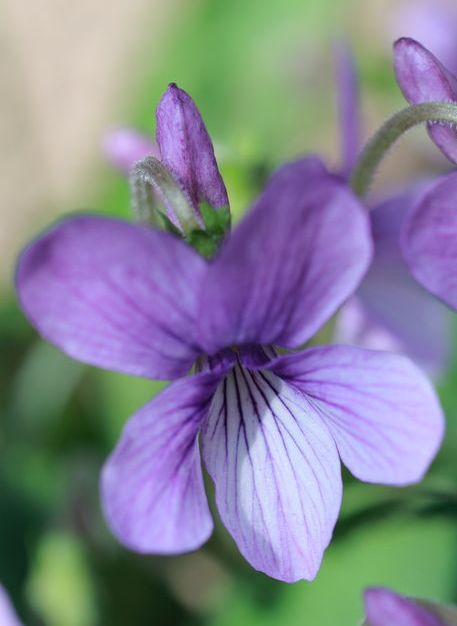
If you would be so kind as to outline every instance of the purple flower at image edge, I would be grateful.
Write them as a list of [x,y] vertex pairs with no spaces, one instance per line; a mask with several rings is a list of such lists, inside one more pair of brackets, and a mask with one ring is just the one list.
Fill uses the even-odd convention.
[[[412,206],[402,227],[401,240],[402,251],[412,273],[418,282],[453,309],[457,310],[457,276],[455,271],[457,256],[456,236],[457,232],[457,215],[455,209],[457,201],[457,174],[453,172],[434,181]],[[410,39],[401,39],[396,43],[395,60],[397,79],[407,99],[414,103],[432,101],[457,102],[457,79],[425,48],[419,43]],[[451,160],[457,163],[457,133],[456,128],[434,124],[429,126],[429,131],[434,141]]]
[[[412,104],[418,104],[428,102],[450,102],[457,103],[457,78],[426,48],[418,42],[410,38],[401,38],[395,43],[394,52],[394,64],[397,81],[406,99]],[[430,136],[443,153],[453,162],[457,163],[457,130],[449,125],[436,123],[429,123],[428,128]]]
[[[209,538],[213,525],[204,491],[199,442],[204,463],[215,484],[217,510],[245,558],[255,568],[283,581],[314,578],[332,534],[341,502],[340,459],[360,480],[402,486],[420,481],[442,442],[444,419],[434,391],[422,373],[405,357],[346,346],[317,347],[279,356],[272,346],[294,349],[302,346],[353,292],[370,263],[371,247],[368,219],[363,207],[344,182],[329,174],[317,158],[310,157],[284,166],[273,176],[255,204],[212,261],[207,261],[181,240],[165,232],[112,219],[85,215],[64,220],[30,245],[19,259],[16,281],[21,306],[41,335],[72,357],[94,365],[142,377],[174,380],[185,376],[195,363],[197,373],[175,382],[130,418],[102,473],[102,500],[107,520],[122,544],[142,553],[174,554],[196,549]],[[205,147],[208,135],[196,133],[192,150],[183,155],[179,140],[174,153],[172,140],[162,138],[161,155],[193,199],[223,196],[213,165],[197,160],[199,137]],[[179,134],[190,101],[171,99],[168,111],[170,132]]]
[[5,590],[0,583],[0,626],[23,626],[19,620],[16,614],[12,604]]
[[402,231],[402,246],[404,254],[413,275],[423,286],[453,309],[457,311],[457,275],[456,271],[457,257],[457,173],[451,173],[441,178],[430,186],[428,190],[412,209],[409,214]]
[[[355,295],[344,304],[338,315],[335,330],[335,341],[367,348],[403,352],[431,373],[438,374],[444,370],[449,361],[452,316],[441,303],[434,298],[413,278],[402,254],[400,245],[401,229],[409,211],[425,188],[426,182],[415,182],[404,190],[376,203],[369,213],[374,246],[373,260]],[[345,179],[350,175],[356,156],[360,150],[360,120],[357,76],[352,57],[347,47],[339,46],[337,50],[337,83],[339,87],[340,118],[342,153],[342,174]]]
[[376,205],[370,212],[370,216],[374,245],[373,262],[354,296],[343,306],[338,315],[335,333],[336,341],[376,349],[403,352],[431,373],[436,375],[442,373],[450,361],[452,333],[452,313],[414,279],[401,250],[401,233],[410,211],[423,193],[423,185],[419,184],[406,191]]
[[447,626],[448,622],[444,622],[431,612],[414,601],[404,597],[386,588],[370,588],[364,591],[364,601],[366,613],[366,622],[367,626]]

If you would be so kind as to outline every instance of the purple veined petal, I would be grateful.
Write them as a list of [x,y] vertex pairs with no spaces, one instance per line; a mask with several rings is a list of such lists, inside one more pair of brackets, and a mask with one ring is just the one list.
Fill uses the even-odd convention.
[[328,174],[317,158],[310,157],[286,165],[273,176],[254,207],[234,232],[211,265],[203,288],[199,319],[201,343],[210,354],[227,345],[267,344],[293,348],[302,344],[332,315],[340,304],[354,291],[370,263],[372,246],[367,215],[358,200],[342,181]]
[[175,84],[171,83],[162,97],[156,111],[157,124],[156,137],[160,152],[162,162],[175,177],[187,193],[192,203],[196,209],[201,201],[205,201],[215,208],[220,208],[229,204],[226,189],[218,168],[211,139],[200,114],[192,98]]
[[444,429],[444,417],[433,387],[422,373],[410,360],[403,356],[351,347],[334,345],[314,348],[281,357],[269,366],[274,373],[302,391],[330,430],[335,440],[341,459],[354,476],[364,481],[399,486],[415,483],[421,480],[440,447]]
[[111,164],[123,174],[128,175],[134,163],[148,156],[153,156],[158,157],[158,150],[155,144],[146,136],[130,128],[118,128],[107,133],[103,142],[103,148],[106,157]]
[[341,172],[344,177],[348,178],[352,170],[354,164],[359,152],[361,131],[360,126],[359,94],[357,74],[352,54],[348,46],[343,43],[339,43],[335,48],[336,78],[338,90],[339,120],[340,126],[342,161]]
[[0,626],[23,626],[19,620],[16,614],[12,604],[5,590],[0,583]]
[[[402,38],[395,43],[395,50],[394,63],[397,80],[406,99],[411,103],[417,103],[437,101],[452,102],[457,102],[457,78],[449,72],[433,54],[414,39]],[[453,162],[457,162],[457,130],[444,125],[429,124],[428,129],[432,138],[445,155]]]
[[342,486],[339,461],[335,445],[326,426],[303,396],[269,372],[253,372],[239,366],[232,370],[220,384],[216,392],[207,418],[202,429],[202,451],[205,464],[215,484],[217,507],[223,522],[235,540],[241,553],[254,568],[285,582],[314,578],[319,568],[324,551],[330,540],[340,506]]
[[407,262],[415,278],[426,288],[455,310],[457,308],[457,173],[454,172],[436,181],[411,211],[405,222],[401,238],[402,249]]
[[373,261],[354,298],[344,304],[339,313],[335,338],[338,343],[347,343],[367,348],[403,352],[424,367],[431,373],[437,374],[443,371],[449,360],[452,315],[445,307],[414,280],[401,252],[400,245],[400,232],[407,213],[423,192],[424,186],[420,184],[414,191],[398,195],[379,204],[370,213],[375,251]]
[[115,449],[105,464],[102,474],[101,487],[104,512],[112,531],[121,542],[131,549],[141,553],[174,554],[195,550],[209,538],[213,525],[204,489],[198,442],[198,432],[221,374],[201,373],[172,384],[130,418]]
[[16,282],[21,307],[42,336],[73,358],[101,367],[148,378],[173,379],[185,374],[201,351],[195,343],[195,318],[197,293],[207,268],[206,262],[187,245],[167,233],[113,219],[90,216],[82,216],[65,220],[28,246],[19,259]]
[[365,590],[364,595],[364,601],[366,613],[366,618],[369,626],[445,626],[445,624],[427,610],[414,602],[386,588],[370,588]]

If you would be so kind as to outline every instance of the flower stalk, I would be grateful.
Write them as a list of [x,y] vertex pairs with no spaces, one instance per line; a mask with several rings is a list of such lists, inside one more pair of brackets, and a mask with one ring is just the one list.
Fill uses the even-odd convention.
[[396,141],[408,130],[419,124],[433,122],[457,126],[457,104],[444,102],[427,102],[412,105],[401,110],[388,119],[368,143],[357,160],[350,179],[350,184],[357,195],[364,197],[368,191],[375,172],[385,154]]

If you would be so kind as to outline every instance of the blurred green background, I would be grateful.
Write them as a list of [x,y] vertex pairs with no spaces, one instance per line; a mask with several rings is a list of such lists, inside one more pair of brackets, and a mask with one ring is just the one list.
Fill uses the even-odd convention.
[[[403,2],[380,0],[174,0],[164,8],[160,2],[102,3],[104,10],[84,2],[78,9],[42,0],[29,10],[42,20],[28,39],[20,7],[3,0],[1,31],[9,70],[4,75],[9,96],[2,106],[2,124],[7,130],[3,163],[0,334],[0,576],[27,626],[268,625],[301,626],[355,626],[362,617],[361,592],[366,585],[388,585],[405,594],[457,602],[457,361],[439,384],[449,423],[446,444],[425,481],[417,487],[397,490],[358,483],[347,474],[342,514],[316,581],[285,585],[250,569],[219,522],[211,541],[197,553],[170,558],[137,556],[118,546],[103,521],[98,500],[98,472],[127,418],[164,385],[80,366],[40,340],[17,308],[10,283],[15,254],[29,237],[62,213],[82,207],[130,218],[127,182],[104,162],[101,147],[104,132],[116,124],[131,126],[153,135],[155,106],[169,81],[175,81],[195,98],[212,136],[235,216],[239,217],[255,196],[265,173],[282,161],[308,151],[319,151],[329,163],[338,166],[339,146],[333,67],[333,44],[343,37],[352,43],[360,73],[365,133],[369,134],[403,102],[391,68],[391,38],[409,32],[398,11]],[[374,194],[425,171],[445,169],[445,163],[419,130],[393,153],[376,181]]]

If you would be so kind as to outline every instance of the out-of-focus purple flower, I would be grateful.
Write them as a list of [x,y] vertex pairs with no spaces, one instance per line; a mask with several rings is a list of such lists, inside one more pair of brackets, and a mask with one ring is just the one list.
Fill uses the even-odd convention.
[[[406,99],[413,104],[438,101],[457,103],[457,78],[426,48],[414,39],[406,38],[401,38],[395,44],[394,63],[397,80]],[[446,125],[434,123],[429,123],[428,128],[430,136],[446,156],[453,162],[457,162],[457,130]]]
[[[403,352],[415,360],[432,373],[440,373],[448,361],[451,316],[444,306],[429,295],[412,277],[400,249],[400,233],[402,224],[409,210],[424,187],[422,183],[377,204],[370,212],[370,218],[374,244],[374,254],[372,263],[354,297],[344,304],[338,315],[335,331],[335,339],[340,342],[368,348]],[[354,66],[348,49],[339,49],[337,60],[339,92],[341,101],[340,112],[342,144],[342,171],[346,176],[350,173],[359,144],[360,124],[357,119],[359,114],[358,92]]]
[[390,32],[390,40],[405,36],[418,40],[435,55],[453,74],[457,73],[457,6],[452,0],[410,0],[402,3],[396,11],[391,13],[392,22]]
[[199,436],[205,465],[215,484],[217,509],[245,558],[257,569],[284,581],[315,577],[339,512],[342,489],[339,458],[361,480],[402,486],[420,480],[439,447],[443,431],[443,416],[432,386],[406,357],[345,346],[318,347],[278,357],[271,345],[293,349],[303,344],[354,290],[370,262],[371,246],[367,214],[345,183],[328,174],[319,160],[311,157],[284,166],[272,177],[255,205],[211,262],[166,232],[99,217],[68,218],[32,244],[22,253],[17,270],[17,287],[22,308],[43,336],[72,357],[99,366],[149,378],[175,379],[185,375],[195,361],[197,373],[174,383],[129,419],[118,444],[104,467],[102,479],[103,506],[111,528],[123,544],[139,552],[169,554],[197,549],[213,531],[200,466]]
[[447,623],[442,621],[431,612],[413,601],[398,594],[387,588],[370,588],[365,590],[364,595],[364,601],[366,614],[367,626],[447,626]]
[[10,600],[5,590],[0,583],[0,626],[22,626],[22,624],[19,620],[17,616]]
[[355,296],[343,306],[338,317],[335,336],[338,341],[370,348],[404,352],[432,373],[439,374],[449,361],[452,314],[439,301],[432,297],[412,276],[400,248],[400,237],[402,226],[408,213],[422,192],[423,185],[419,185],[416,190],[397,195],[373,208],[370,215],[374,244],[374,254],[373,261]]
[[402,234],[402,246],[405,258],[415,278],[427,289],[437,296],[452,308],[457,311],[457,175],[455,172],[441,178],[433,183],[427,192],[411,210],[405,223]]
[[108,160],[123,174],[128,175],[134,163],[148,156],[159,157],[159,152],[157,146],[146,136],[132,129],[126,128],[119,128],[108,132],[104,139],[103,146],[104,152]]

